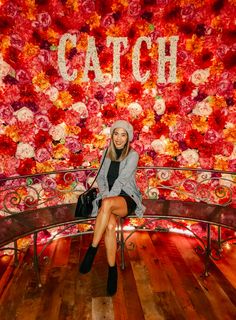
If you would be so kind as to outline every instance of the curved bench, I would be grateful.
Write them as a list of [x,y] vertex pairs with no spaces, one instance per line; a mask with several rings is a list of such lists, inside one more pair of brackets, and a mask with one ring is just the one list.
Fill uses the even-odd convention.
[[[185,227],[181,221],[193,221],[205,223],[206,227],[206,235],[205,239],[200,237],[189,229],[192,233],[200,242],[205,258],[205,269],[204,274],[208,275],[209,263],[210,259],[213,255],[211,231],[212,226],[218,226],[218,245],[219,251],[222,242],[221,235],[221,227],[236,230],[236,209],[231,206],[233,203],[233,193],[227,183],[235,185],[236,183],[235,173],[226,173],[233,178],[229,180],[225,178],[225,172],[214,171],[206,170],[206,176],[203,175],[204,170],[200,170],[185,168],[164,168],[152,167],[150,168],[138,168],[137,177],[143,184],[143,179],[147,179],[146,186],[146,198],[142,201],[147,208],[142,223],[129,232],[129,235],[125,238],[124,222],[129,218],[133,219],[137,216],[129,216],[128,218],[120,219],[117,232],[121,251],[121,269],[125,268],[124,253],[125,241],[136,231],[144,230],[159,231],[163,231],[163,227],[156,227],[154,230],[148,227],[148,221],[152,221],[169,220],[182,227]],[[58,235],[76,226],[76,235],[80,235],[93,232],[93,226],[95,218],[77,218],[74,216],[75,204],[64,204],[42,208],[34,208],[34,202],[39,203],[40,198],[34,199],[26,193],[25,200],[21,196],[18,200],[16,191],[12,191],[14,184],[10,190],[13,195],[9,204],[16,203],[17,207],[22,201],[30,204],[29,207],[33,204],[31,210],[25,210],[25,205],[23,211],[13,212],[6,207],[7,216],[0,218],[0,248],[2,249],[11,243],[14,242],[15,263],[18,263],[18,255],[17,240],[28,235],[33,235],[34,255],[34,266],[40,285],[39,264],[39,258],[42,252],[38,253],[38,245],[37,238],[40,231],[47,230],[56,227],[62,227],[54,236],[49,239],[49,243]],[[214,193],[220,198],[220,201],[215,203],[209,203],[211,199],[206,197],[208,179],[212,181],[218,191]],[[51,173],[49,173],[40,180],[39,175],[26,177],[26,182],[25,188],[29,187],[31,191],[35,182],[38,188],[39,181],[45,182],[44,178]],[[170,170],[177,170],[185,173],[177,176],[178,183],[169,184],[170,174]],[[162,199],[163,196],[160,190],[168,191],[167,197],[172,197],[177,198],[180,194],[180,200],[172,199]],[[82,169],[78,170],[64,171],[64,175],[81,173]],[[196,182],[196,174],[198,171],[202,175],[200,181]],[[191,190],[191,194],[183,190],[183,186]],[[227,182],[226,185],[219,184],[219,179]],[[3,203],[10,196],[7,192]],[[184,178],[180,184],[179,179],[180,176]],[[186,201],[186,199],[195,199],[196,201]],[[22,188],[21,182],[16,188]],[[74,181],[71,181],[71,186],[75,186]],[[47,203],[43,197],[42,203]],[[29,185],[29,178],[33,181]],[[41,194],[37,189],[37,196]],[[43,249],[44,250],[48,243],[46,243]],[[191,180],[193,175],[195,180]],[[204,185],[203,189],[199,188]],[[226,200],[222,201],[225,196]],[[211,176],[209,179],[209,171]],[[86,228],[82,227],[86,224]]]

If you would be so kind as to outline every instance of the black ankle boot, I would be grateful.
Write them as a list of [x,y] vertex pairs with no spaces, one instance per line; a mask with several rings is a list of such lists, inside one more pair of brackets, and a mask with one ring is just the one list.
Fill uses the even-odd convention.
[[94,247],[91,245],[90,245],[87,251],[81,264],[79,269],[80,273],[84,274],[88,273],[91,269],[95,256],[97,252],[98,247]]
[[117,289],[117,280],[118,276],[117,267],[116,265],[112,267],[109,266],[108,276],[107,285],[107,293],[109,296],[113,296],[116,293]]

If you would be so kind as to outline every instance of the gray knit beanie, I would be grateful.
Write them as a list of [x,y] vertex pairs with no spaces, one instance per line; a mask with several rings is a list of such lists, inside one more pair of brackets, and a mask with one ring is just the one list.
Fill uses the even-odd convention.
[[132,141],[133,139],[133,126],[128,122],[124,120],[119,120],[113,123],[110,130],[111,134],[112,134],[115,129],[118,128],[123,128],[128,134],[129,141]]

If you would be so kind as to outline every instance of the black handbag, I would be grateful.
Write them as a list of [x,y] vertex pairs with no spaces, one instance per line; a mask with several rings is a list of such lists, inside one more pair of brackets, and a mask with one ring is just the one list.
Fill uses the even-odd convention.
[[75,213],[75,217],[80,217],[85,218],[90,217],[93,209],[93,205],[92,202],[96,199],[98,191],[98,189],[94,187],[93,186],[100,171],[106,156],[107,150],[106,151],[101,164],[97,173],[91,185],[88,190],[87,190],[80,195],[77,202]]

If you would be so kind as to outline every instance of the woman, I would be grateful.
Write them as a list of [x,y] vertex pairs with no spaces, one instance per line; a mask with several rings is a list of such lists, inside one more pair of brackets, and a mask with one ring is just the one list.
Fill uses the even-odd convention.
[[99,189],[99,193],[97,198],[94,202],[93,212],[92,215],[97,215],[92,243],[87,251],[80,267],[80,273],[84,274],[90,271],[96,254],[99,243],[105,232],[105,243],[108,265],[109,267],[107,285],[107,291],[108,295],[115,295],[117,288],[117,277],[116,254],[117,247],[116,234],[116,221],[117,217],[124,217],[133,212],[135,212],[138,217],[142,217],[144,211],[144,207],[141,202],[141,194],[135,182],[135,175],[139,157],[138,153],[129,146],[133,138],[133,128],[131,124],[123,120],[118,120],[111,126],[111,141],[107,151],[106,156],[99,174],[97,178],[97,182]]

